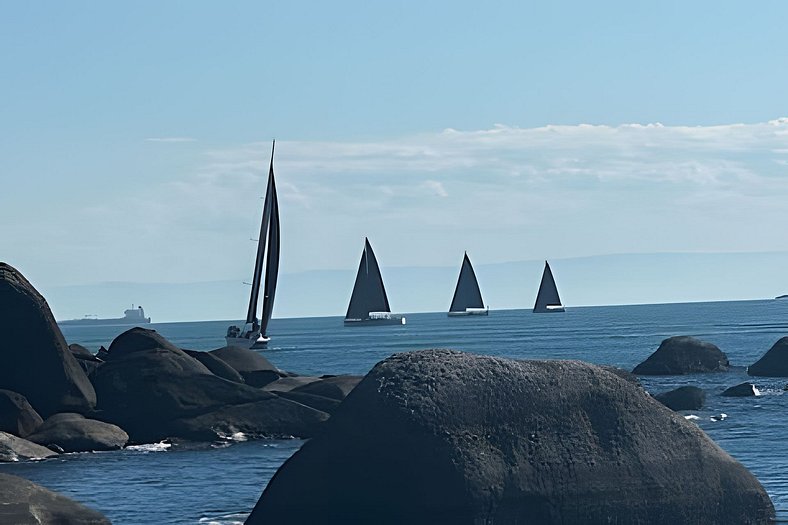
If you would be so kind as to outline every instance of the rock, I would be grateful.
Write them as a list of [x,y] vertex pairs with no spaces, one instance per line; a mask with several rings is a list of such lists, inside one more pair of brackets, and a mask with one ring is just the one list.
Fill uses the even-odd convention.
[[788,337],[782,337],[757,361],[748,367],[747,372],[750,376],[779,377],[788,377]]
[[301,386],[320,380],[320,378],[315,376],[286,376],[264,386],[263,389],[270,391],[285,392],[290,391]]
[[695,373],[716,372],[728,371],[729,365],[728,358],[716,345],[687,336],[676,336],[663,340],[658,349],[642,363],[636,366],[632,373],[639,375],[679,375]]
[[625,380],[626,380],[636,385],[641,386],[641,384],[639,380],[635,374],[621,368],[609,365],[598,365],[604,370],[610,372]]
[[0,431],[7,432],[20,437],[25,437],[34,431],[44,421],[41,417],[29,403],[23,395],[7,390],[0,389]]
[[724,391],[721,395],[727,397],[742,397],[757,396],[761,394],[756,387],[752,383],[745,382],[738,385],[730,387]]
[[685,410],[699,410],[704,406],[706,395],[702,389],[692,386],[683,386],[670,391],[655,395],[654,398],[661,403],[672,410],[676,411]]
[[[227,380],[215,375],[206,367],[152,330],[134,328],[115,338],[108,352],[110,358],[98,369],[93,378],[99,401],[97,418],[118,425],[126,431],[133,442],[154,442],[170,437],[193,439],[195,435],[215,435],[210,426],[200,429],[195,427],[201,424],[230,428],[236,419],[246,419],[246,429],[251,430],[251,420],[257,417],[257,426],[253,429],[261,435],[279,433],[298,436],[302,429],[309,426],[306,422],[297,421],[299,414],[311,422],[312,412],[306,415],[294,402],[287,405],[296,412],[285,417],[279,404],[274,416],[262,418],[262,411],[254,407],[247,407],[249,414],[239,415],[244,410],[231,407],[276,399],[274,395],[257,388]],[[292,428],[285,428],[285,423],[292,423]],[[226,415],[227,421],[222,422],[222,415]],[[270,430],[266,425],[275,423]]]
[[23,460],[43,459],[49,457],[56,456],[56,453],[45,447],[5,432],[0,432],[0,462],[13,462]]
[[45,446],[55,445],[65,452],[81,452],[114,450],[122,448],[128,441],[129,435],[116,425],[86,418],[80,414],[72,413],[60,413],[49,417],[28,439],[33,442]]
[[281,375],[278,369],[260,354],[252,350],[235,346],[227,346],[214,350],[209,353],[221,359],[238,372],[244,379],[247,384],[256,387],[262,387],[273,381],[278,379]]
[[98,367],[104,362],[102,359],[94,355],[84,346],[77,344],[70,344],[69,348],[72,354],[76,359],[82,369],[86,374],[90,378]]
[[312,523],[507,524],[664,523],[767,524],[775,515],[769,496],[754,476],[713,442],[699,428],[652,399],[645,391],[594,365],[573,361],[519,361],[440,350],[396,354],[375,366],[341,404],[317,436],[311,439],[276,472],[246,523]]
[[10,475],[0,474],[0,523],[22,525],[55,524],[70,525],[109,525],[110,521],[100,513],[84,506],[62,495],[35,484],[25,479]]
[[188,355],[196,359],[206,367],[210,372],[219,377],[238,383],[243,383],[245,382],[242,376],[234,369],[222,360],[209,352],[188,350],[182,350]]
[[96,398],[92,385],[70,351],[46,301],[18,271],[5,263],[0,262],[0,332],[2,339],[0,351],[4,363],[0,370],[0,387],[22,394],[43,418],[61,411],[87,412],[95,406]]
[[77,356],[81,356],[89,358],[96,358],[87,348],[79,344],[73,343],[69,345],[69,349],[73,355]]
[[341,401],[323,396],[300,392],[292,391],[286,391],[282,392],[276,391],[272,391],[278,396],[330,414],[338,407]]
[[314,382],[293,389],[292,392],[304,393],[308,394],[321,396],[342,401],[362,379],[362,376],[348,375],[339,375],[326,377]]

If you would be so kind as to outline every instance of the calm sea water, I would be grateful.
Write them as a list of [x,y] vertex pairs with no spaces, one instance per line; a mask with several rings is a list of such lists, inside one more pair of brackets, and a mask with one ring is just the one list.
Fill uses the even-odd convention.
[[[536,315],[524,310],[494,311],[486,318],[449,318],[443,313],[409,315],[407,326],[344,328],[341,318],[274,319],[271,324],[272,342],[264,355],[282,369],[305,374],[364,374],[376,363],[393,353],[428,348],[452,348],[476,353],[526,359],[579,359],[600,364],[610,364],[630,370],[654,351],[662,339],[674,335],[692,335],[720,346],[737,368],[731,373],[642,379],[648,391],[656,393],[683,385],[696,385],[707,390],[707,407],[694,413],[701,428],[759,478],[771,496],[782,520],[788,518],[788,454],[785,446],[787,397],[782,391],[788,379],[754,379],[764,395],[756,398],[723,398],[719,394],[724,388],[749,380],[743,368],[757,360],[778,338],[788,334],[788,300],[572,308],[563,314]],[[32,463],[0,464],[0,471],[25,477],[104,512],[116,524],[149,524],[242,523],[277,468],[303,444],[297,440],[274,440],[163,449],[145,447],[115,452],[65,455],[53,460]],[[150,326],[181,347],[206,351],[221,346],[228,321],[154,324]],[[69,343],[80,343],[95,351],[123,331],[123,327],[69,327],[62,329]]]

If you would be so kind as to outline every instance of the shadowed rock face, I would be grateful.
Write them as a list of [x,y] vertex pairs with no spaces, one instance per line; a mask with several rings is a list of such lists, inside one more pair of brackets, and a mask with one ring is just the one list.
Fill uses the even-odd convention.
[[783,337],[776,342],[758,361],[748,367],[747,373],[751,376],[778,377],[788,377],[788,337]]
[[685,374],[728,371],[729,365],[728,358],[716,345],[687,336],[676,336],[664,340],[656,351],[643,362],[635,367],[633,373],[637,375],[681,375]]
[[750,383],[746,382],[731,387],[722,392],[721,396],[728,397],[750,397],[759,395],[755,386]]
[[17,436],[24,437],[33,432],[43,421],[41,417],[29,403],[25,397],[15,392],[0,389],[0,431],[8,432]]
[[692,386],[684,386],[670,391],[655,395],[654,398],[658,401],[672,410],[697,410],[702,408],[705,402],[706,396],[705,392],[700,388]]
[[0,262],[0,346],[3,364],[0,368],[0,387],[22,394],[44,418],[56,412],[69,411],[84,413],[95,407],[96,397],[92,385],[70,351],[45,300],[25,278],[13,267]]
[[[13,462],[21,460],[34,459],[42,459],[58,455],[57,453],[45,447],[19,437],[4,432],[0,432],[0,462]],[[2,500],[0,496],[0,505]]]
[[54,524],[71,525],[109,525],[110,521],[100,513],[84,506],[60,494],[53,492],[22,478],[4,474],[0,474],[0,523],[22,525]]
[[344,375],[324,377],[319,380],[293,389],[292,392],[315,395],[334,399],[339,401],[343,400],[362,379],[362,376]]
[[249,349],[233,346],[227,346],[208,352],[213,356],[217,357],[226,363],[241,375],[246,383],[255,387],[262,387],[274,381],[278,380],[281,376],[277,368],[264,357],[257,352]]
[[516,361],[441,350],[398,354],[378,364],[345,399],[317,436],[308,442],[277,471],[246,523],[284,523],[537,524],[666,523],[765,524],[775,513],[765,490],[747,470],[713,443],[699,428],[652,399],[642,389],[598,367],[575,361]]
[[81,414],[69,413],[60,413],[50,417],[38,428],[36,432],[28,437],[30,441],[46,446],[55,445],[65,452],[81,452],[114,450],[122,448],[128,441],[127,433],[115,425],[95,420],[84,418]]

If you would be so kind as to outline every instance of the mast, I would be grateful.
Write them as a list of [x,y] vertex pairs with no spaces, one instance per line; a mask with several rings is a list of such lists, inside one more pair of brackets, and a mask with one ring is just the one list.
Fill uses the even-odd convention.
[[271,216],[269,226],[269,237],[266,258],[266,267],[264,283],[264,292],[260,331],[261,335],[266,335],[267,326],[272,316],[275,292],[278,275],[280,252],[280,229],[278,199],[273,174],[273,170],[271,167],[271,179],[272,199]]
[[365,244],[347,312],[346,319],[367,319],[370,312],[391,312],[383,283],[378,263],[368,239],[365,237]]
[[476,276],[466,252],[465,252],[460,272],[449,312],[464,312],[468,308],[484,308],[484,306]]
[[250,297],[246,320],[246,324],[252,324],[253,330],[257,330],[259,326],[256,315],[261,281],[265,258],[272,204],[272,195],[274,192],[274,185],[273,158],[275,143],[274,141],[269,169],[269,174],[267,184],[259,237]]
[[533,311],[537,313],[549,311],[548,307],[560,307],[562,306],[551,268],[546,260],[545,265],[539,289]]

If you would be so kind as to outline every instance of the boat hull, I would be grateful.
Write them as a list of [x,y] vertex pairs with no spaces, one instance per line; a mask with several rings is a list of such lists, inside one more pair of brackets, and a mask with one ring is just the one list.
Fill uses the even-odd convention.
[[344,319],[344,326],[372,326],[395,325],[406,325],[406,319],[404,316],[396,315],[391,315],[386,317],[373,317],[362,319]]
[[79,319],[59,321],[57,324],[66,326],[73,325],[83,325],[96,326],[103,325],[107,326],[124,325],[133,326],[143,324],[148,324],[151,322],[151,318],[132,319],[123,318],[107,319],[101,319],[88,318],[84,319]]
[[252,334],[250,337],[233,337],[229,336],[225,337],[226,345],[229,346],[233,346],[251,349],[257,349],[266,348],[268,343],[270,341],[270,337],[261,336]]
[[485,316],[489,315],[489,309],[467,309],[464,311],[457,311],[453,312],[451,311],[446,314],[450,317],[480,316]]
[[534,309],[532,313],[556,313],[565,312],[565,308],[561,305],[550,305],[542,309]]

